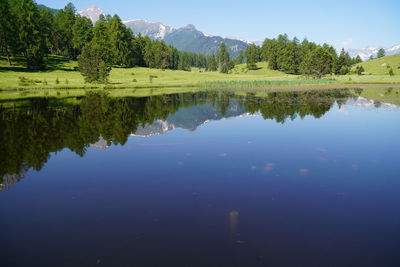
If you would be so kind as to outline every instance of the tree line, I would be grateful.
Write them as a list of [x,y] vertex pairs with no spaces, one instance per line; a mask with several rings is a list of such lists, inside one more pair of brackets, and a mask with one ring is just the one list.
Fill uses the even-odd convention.
[[249,69],[253,69],[257,68],[257,63],[263,61],[267,61],[271,69],[281,71],[288,74],[300,74],[308,76],[315,76],[319,78],[327,74],[335,74],[344,75],[349,73],[352,65],[362,62],[360,57],[351,58],[349,54],[343,49],[338,55],[335,48],[327,44],[319,45],[306,39],[301,42],[296,37],[291,40],[285,33],[273,39],[265,39],[262,46],[250,45],[246,51],[246,55],[247,65]]

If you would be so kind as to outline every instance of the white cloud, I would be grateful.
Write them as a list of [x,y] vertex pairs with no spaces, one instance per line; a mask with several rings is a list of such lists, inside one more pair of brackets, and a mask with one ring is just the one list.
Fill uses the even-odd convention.
[[352,43],[353,43],[353,39],[351,38],[349,38],[341,42],[341,44],[343,47],[347,47],[348,46]]

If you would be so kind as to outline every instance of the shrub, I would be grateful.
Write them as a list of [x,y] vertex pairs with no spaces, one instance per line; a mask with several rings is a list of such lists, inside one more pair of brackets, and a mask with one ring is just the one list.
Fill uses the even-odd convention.
[[394,76],[394,72],[392,68],[390,68],[389,73],[390,76]]
[[57,77],[55,81],[56,84],[60,84],[59,78]]
[[133,79],[132,82],[137,82],[137,79]]
[[363,67],[364,66],[357,66],[356,68],[356,72],[358,75],[362,75],[365,71]]
[[23,76],[22,76],[18,78],[20,79],[19,80],[18,85],[21,86],[28,86],[34,84],[34,81]]

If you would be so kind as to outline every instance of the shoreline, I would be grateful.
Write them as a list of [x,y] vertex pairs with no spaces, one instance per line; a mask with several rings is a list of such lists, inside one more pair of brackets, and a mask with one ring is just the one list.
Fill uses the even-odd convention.
[[183,85],[179,87],[175,86],[169,86],[163,87],[159,86],[135,88],[111,88],[106,86],[97,88],[65,89],[26,89],[0,90],[0,101],[6,101],[21,100],[33,98],[68,98],[85,96],[86,93],[92,91],[107,91],[111,97],[143,97],[170,94],[195,92],[208,91],[234,91],[241,92],[245,91],[250,92],[296,91],[319,90],[342,89],[381,89],[400,88],[400,83],[332,83],[330,84],[320,84],[284,85],[275,85],[258,87],[242,86],[229,86],[211,87],[191,86]]

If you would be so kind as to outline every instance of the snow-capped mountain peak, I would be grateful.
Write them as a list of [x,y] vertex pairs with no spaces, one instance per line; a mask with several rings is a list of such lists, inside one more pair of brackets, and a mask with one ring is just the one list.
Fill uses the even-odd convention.
[[91,6],[83,10],[78,12],[79,15],[89,18],[93,23],[94,24],[98,21],[100,16],[105,14],[99,7],[95,6]]
[[[378,54],[378,52],[381,47],[364,47],[366,48],[356,49],[351,49],[347,50],[349,53],[351,57],[353,57],[360,56],[363,61],[368,60],[371,56],[375,56],[374,57]],[[400,54],[400,44],[392,47],[388,48],[385,49],[386,55],[391,55]]]

